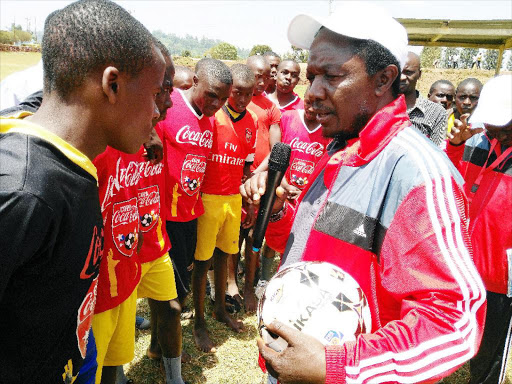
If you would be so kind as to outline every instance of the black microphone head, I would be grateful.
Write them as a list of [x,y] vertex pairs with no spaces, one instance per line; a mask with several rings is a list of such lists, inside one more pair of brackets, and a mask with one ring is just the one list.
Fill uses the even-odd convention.
[[279,142],[274,145],[270,154],[268,166],[269,170],[281,172],[285,172],[289,165],[291,154],[291,148],[289,145]]

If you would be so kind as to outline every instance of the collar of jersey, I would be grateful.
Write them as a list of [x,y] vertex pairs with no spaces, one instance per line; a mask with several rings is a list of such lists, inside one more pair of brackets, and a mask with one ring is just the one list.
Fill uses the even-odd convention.
[[360,132],[358,137],[348,140],[344,149],[331,157],[328,164],[337,164],[341,163],[346,166],[358,167],[368,163],[374,159],[401,130],[411,125],[407,112],[404,94],[400,96],[381,109],[374,115]]
[[309,134],[311,134],[315,132],[320,129],[321,129],[321,124],[318,124],[318,126],[312,130],[310,130],[307,126],[305,122],[304,115],[304,111],[303,109],[301,110],[296,110],[299,115],[301,121],[306,130]]
[[192,113],[196,116],[198,120],[201,120],[203,118],[204,114],[198,114],[189,102],[184,93],[181,89],[177,89],[185,103]]
[[299,97],[294,91],[293,94],[295,97],[292,101],[287,104],[283,106],[279,106],[279,107],[281,110],[286,108],[290,106],[291,105],[292,105],[298,101]]
[[222,107],[226,114],[228,114],[228,115],[232,121],[233,122],[237,122],[244,118],[247,112],[247,109],[240,113],[234,110],[229,104],[226,104]]
[[46,130],[39,125],[23,120],[26,117],[32,115],[32,113],[23,111],[8,118],[0,117],[0,133],[12,133],[14,132],[34,136],[44,140],[50,143],[63,153],[68,159],[79,166],[93,176],[98,182],[97,172],[96,168],[87,156],[73,146],[58,136]]

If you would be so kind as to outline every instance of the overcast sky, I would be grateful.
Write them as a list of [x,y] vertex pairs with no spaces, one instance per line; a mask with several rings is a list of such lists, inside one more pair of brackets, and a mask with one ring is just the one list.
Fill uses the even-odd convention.
[[[280,54],[291,49],[286,37],[288,23],[297,14],[304,13],[325,17],[329,11],[329,0],[312,0],[308,1],[296,0],[255,0],[249,1],[221,0],[201,1],[197,0],[179,1],[127,1],[119,0],[118,3],[127,9],[151,31],[161,30],[167,33],[174,33],[180,36],[189,35],[223,40],[240,47],[249,49],[256,44],[267,44]],[[386,8],[394,17],[415,18],[463,19],[467,20],[488,19],[512,19],[512,0],[496,1],[419,1],[372,1]],[[29,22],[31,31],[36,26],[38,30],[42,30],[46,16],[52,11],[63,7],[72,1],[48,1],[0,0],[0,26],[4,29],[8,28],[14,21],[26,28]],[[333,1],[333,8],[343,5],[341,1]]]

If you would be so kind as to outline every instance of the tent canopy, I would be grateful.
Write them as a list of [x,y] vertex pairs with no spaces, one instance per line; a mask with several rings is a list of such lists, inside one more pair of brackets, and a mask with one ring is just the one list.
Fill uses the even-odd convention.
[[501,66],[504,50],[512,47],[512,20],[442,20],[420,19],[396,19],[406,28],[408,35],[410,45],[429,46],[456,47],[498,49],[499,51],[498,64],[496,70],[498,74]]

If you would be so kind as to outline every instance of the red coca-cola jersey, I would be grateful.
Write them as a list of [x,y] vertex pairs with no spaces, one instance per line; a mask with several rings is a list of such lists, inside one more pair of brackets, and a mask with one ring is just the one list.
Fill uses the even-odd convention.
[[244,167],[246,162],[252,162],[254,158],[257,126],[258,121],[255,113],[247,109],[234,120],[227,106],[223,106],[215,115],[214,136],[212,152],[208,160],[204,183],[202,191],[207,194],[224,195],[229,195],[238,194],[243,174]]
[[283,112],[281,119],[281,141],[286,144],[290,144],[292,151],[291,153],[290,164],[287,171],[287,178],[289,183],[302,190],[310,181],[311,176],[317,163],[324,153],[330,140],[322,136],[321,124],[311,131],[308,129],[304,121],[304,109]]
[[203,182],[207,159],[211,150],[213,142],[213,135],[212,120],[204,115],[198,115],[185,97],[182,91],[178,90],[171,95],[173,106],[168,112],[165,120],[157,124],[158,128],[163,132],[165,171],[165,183],[168,197],[165,201],[165,216],[168,221],[186,222],[198,217],[204,212],[199,192]]
[[99,155],[93,162],[98,172],[99,194],[104,227],[104,253],[101,261],[95,313],[99,313],[116,307],[129,297],[140,281],[140,262],[137,252],[139,233],[138,193],[137,188],[139,177],[138,167],[126,160],[127,155],[108,146],[106,151]]
[[125,160],[127,163],[127,170],[133,173],[132,179],[137,189],[137,199],[140,228],[144,236],[142,246],[139,253],[139,259],[141,263],[145,263],[155,260],[168,252],[171,247],[170,241],[165,229],[165,218],[162,208],[164,204],[166,194],[165,189],[165,183],[164,162],[153,164],[144,158],[144,147],[141,147],[138,153],[133,155],[125,155]]

